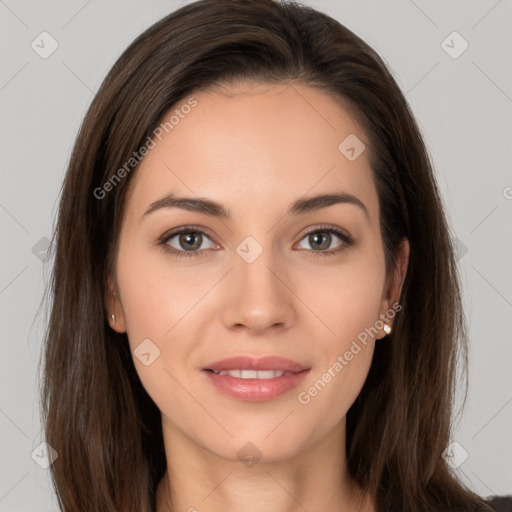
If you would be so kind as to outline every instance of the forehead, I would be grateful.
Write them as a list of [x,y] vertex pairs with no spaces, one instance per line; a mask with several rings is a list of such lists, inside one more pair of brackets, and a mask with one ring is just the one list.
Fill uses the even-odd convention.
[[[128,200],[140,215],[150,202],[171,191],[181,195],[208,197],[227,205],[236,203],[242,215],[244,209],[267,208],[272,205],[287,204],[300,196],[327,192],[331,189],[343,190],[360,198],[370,210],[375,209],[376,193],[365,147],[367,139],[350,110],[341,101],[324,91],[297,84],[285,84],[271,85],[246,82],[232,86],[199,91],[190,95],[196,102],[193,108],[182,109],[190,97],[172,107],[162,120],[163,124],[173,115],[174,121],[144,158],[133,176]],[[347,159],[346,147],[355,143],[360,154],[356,159]]]

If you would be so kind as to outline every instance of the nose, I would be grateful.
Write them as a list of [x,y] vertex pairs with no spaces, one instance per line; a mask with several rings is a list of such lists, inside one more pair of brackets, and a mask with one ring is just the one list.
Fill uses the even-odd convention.
[[272,251],[268,249],[263,251],[253,260],[246,258],[244,252],[239,252],[242,256],[237,255],[234,259],[234,267],[227,277],[225,284],[226,290],[226,300],[223,311],[223,319],[226,327],[240,329],[244,328],[253,333],[261,333],[269,329],[282,330],[290,327],[296,317],[294,296],[289,284],[288,274],[283,266],[276,266]]

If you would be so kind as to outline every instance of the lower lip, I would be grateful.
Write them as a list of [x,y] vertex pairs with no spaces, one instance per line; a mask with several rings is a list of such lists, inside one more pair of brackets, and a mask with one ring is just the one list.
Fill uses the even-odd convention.
[[229,375],[220,375],[213,372],[204,370],[210,382],[220,391],[230,397],[239,400],[254,402],[266,401],[274,399],[297,387],[305,377],[309,370],[305,370],[290,375],[267,379],[244,379],[233,377]]

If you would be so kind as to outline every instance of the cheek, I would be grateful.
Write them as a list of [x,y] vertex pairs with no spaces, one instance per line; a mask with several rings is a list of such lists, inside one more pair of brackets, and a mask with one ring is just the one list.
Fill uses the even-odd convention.
[[307,307],[304,311],[307,317],[316,317],[319,337],[325,340],[326,346],[332,349],[340,350],[361,332],[375,324],[381,311],[383,289],[385,280],[385,273],[384,262],[377,257],[366,257],[360,253],[354,253],[350,257],[341,262],[339,266],[330,266],[316,269],[312,272],[301,271],[293,290]]
[[189,369],[183,363],[189,360],[191,351],[194,351],[195,326],[200,323],[201,311],[209,301],[202,299],[212,286],[211,273],[197,267],[188,267],[174,263],[161,252],[154,249],[149,249],[128,236],[121,241],[117,266],[117,276],[129,344],[137,372],[145,389],[159,407],[165,404],[165,408],[172,412],[174,406],[178,410],[189,397],[181,391],[178,382],[183,381],[183,377]]
[[201,288],[201,282],[193,270],[172,270],[171,264],[165,256],[157,249],[148,250],[130,239],[126,239],[120,246],[119,256],[117,264],[117,274],[127,331],[131,344],[136,344],[138,340],[148,338],[158,340],[163,338],[174,326],[179,321],[186,316],[197,300],[198,292]]
[[[317,334],[314,339],[317,364],[311,374],[298,391],[296,398],[305,421],[311,422],[311,427],[318,435],[334,427],[345,415],[358,396],[366,380],[373,356],[375,343],[375,323],[379,319],[382,278],[378,272],[367,272],[360,275],[353,273],[349,276],[340,275],[329,282],[324,294],[318,292],[310,297],[317,305],[322,324],[318,324]],[[314,418],[323,418],[322,424],[318,424]]]
[[[136,371],[144,388],[160,410],[170,414],[174,411],[181,410],[186,399],[175,379],[180,383],[183,379],[171,362],[176,361],[181,362],[186,358],[187,348],[187,338],[182,334],[188,318],[187,312],[196,300],[190,290],[190,280],[180,272],[170,272],[165,259],[155,251],[148,251],[128,238],[121,242],[117,264],[117,277],[128,339]],[[170,341],[173,350],[168,350]]]
[[315,350],[318,360],[315,370],[301,388],[302,395],[298,395],[298,402],[306,407],[306,414],[318,415],[335,421],[348,410],[359,393],[366,379],[372,360],[376,336],[379,331],[379,319],[385,275],[384,259],[379,260],[377,252],[367,257],[359,253],[357,257],[340,265],[336,271],[330,268],[301,279],[300,295],[312,310],[316,319],[308,312],[308,317],[315,321],[316,328],[314,338]]

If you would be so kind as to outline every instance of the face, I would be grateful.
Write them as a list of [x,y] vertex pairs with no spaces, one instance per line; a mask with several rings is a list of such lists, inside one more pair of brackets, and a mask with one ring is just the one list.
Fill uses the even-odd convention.
[[[368,372],[376,340],[385,336],[380,315],[394,315],[393,303],[398,299],[402,280],[386,277],[383,245],[379,225],[379,201],[368,160],[367,138],[346,109],[323,92],[302,86],[244,84],[231,88],[229,94],[211,91],[192,95],[198,103],[159,139],[140,164],[130,184],[119,241],[115,275],[109,283],[107,310],[116,315],[115,330],[127,333],[137,372],[146,390],[162,413],[164,435],[178,436],[200,450],[236,461],[247,454],[268,462],[289,459],[338,434],[344,426],[346,412],[359,394]],[[222,207],[199,208],[191,202],[179,204],[170,200],[184,197],[213,201]],[[339,194],[338,200],[310,201],[314,196]],[[407,263],[408,245],[401,246],[402,263]],[[239,355],[240,361],[214,364]],[[226,216],[217,215],[224,208]]]

